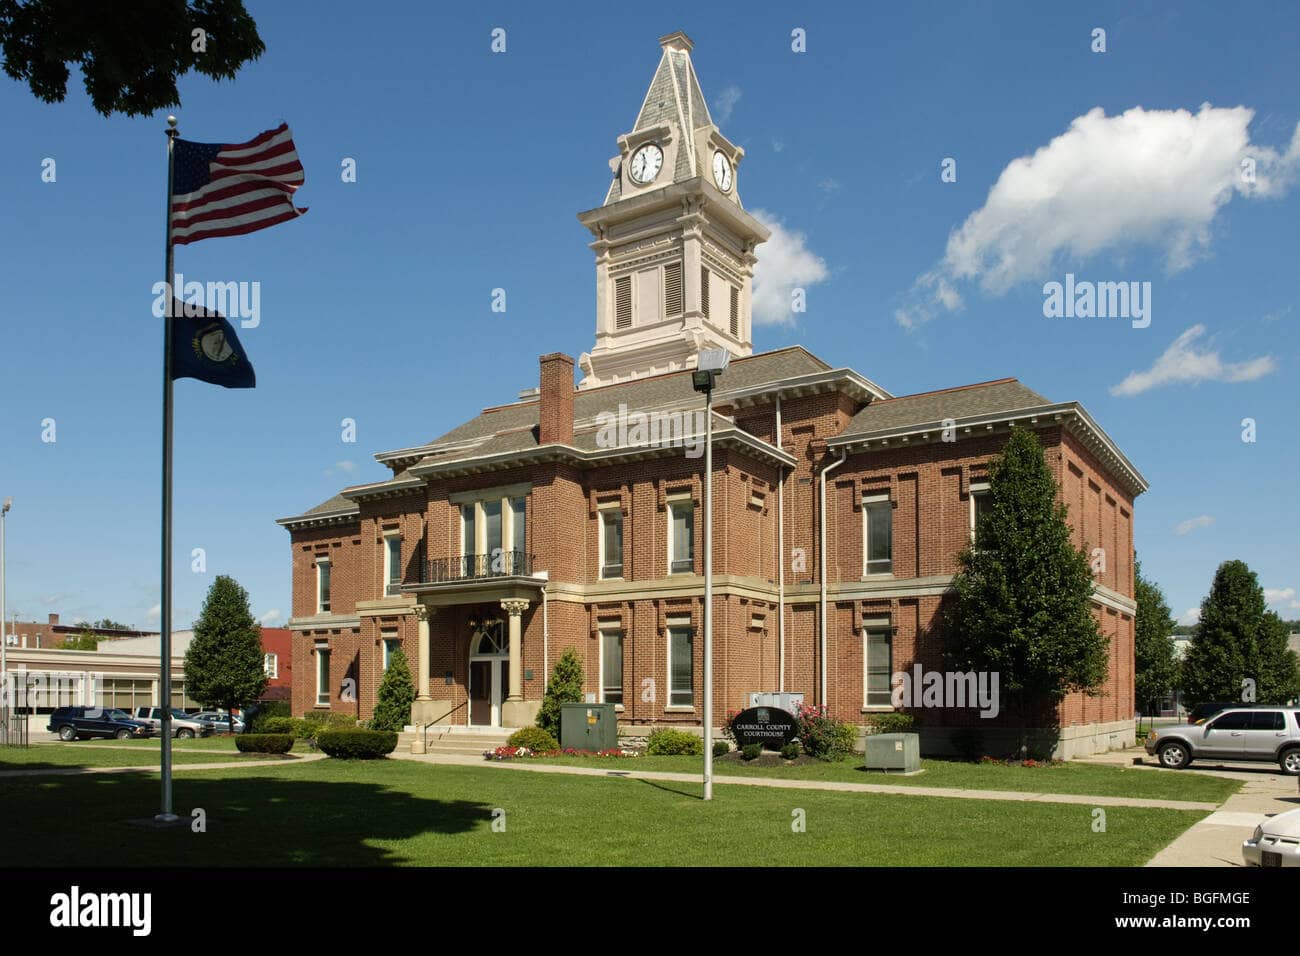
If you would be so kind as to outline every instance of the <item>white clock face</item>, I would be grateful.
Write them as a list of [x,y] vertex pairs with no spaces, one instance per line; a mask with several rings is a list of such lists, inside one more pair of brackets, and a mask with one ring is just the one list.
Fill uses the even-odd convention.
[[730,161],[721,151],[716,151],[713,158],[713,174],[716,184],[721,191],[726,192],[730,190],[732,183],[732,169]]
[[645,184],[651,182],[655,179],[663,164],[663,152],[657,144],[646,144],[638,149],[633,156],[629,167],[631,177],[637,184]]

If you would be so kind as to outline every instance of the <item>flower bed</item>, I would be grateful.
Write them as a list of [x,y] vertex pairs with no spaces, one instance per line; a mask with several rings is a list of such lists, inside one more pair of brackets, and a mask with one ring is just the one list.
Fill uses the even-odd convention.
[[980,758],[979,763],[984,764],[991,764],[1003,766],[1016,766],[1029,768],[1046,767],[1057,767],[1064,766],[1065,761],[1059,759],[1043,760],[1038,760],[1030,758],[1021,759],[1013,757],[1001,758],[986,755]]
[[525,747],[513,746],[503,746],[483,753],[486,760],[504,760],[569,756],[611,758],[627,758],[640,756],[638,752],[620,749],[610,749],[598,751],[582,750],[571,748],[537,751]]

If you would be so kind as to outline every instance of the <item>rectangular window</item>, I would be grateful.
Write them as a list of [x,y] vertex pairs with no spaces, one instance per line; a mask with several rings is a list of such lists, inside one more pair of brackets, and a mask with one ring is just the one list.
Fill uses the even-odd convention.
[[682,262],[668,263],[664,268],[664,291],[665,315],[671,317],[679,314],[683,311]]
[[692,706],[694,702],[693,695],[693,630],[689,627],[670,627],[669,632],[670,678],[670,706]]
[[485,501],[481,503],[484,526],[484,553],[490,560],[497,557],[503,547],[502,530],[502,502],[498,499]]
[[972,543],[978,546],[978,541],[976,536],[979,525],[986,512],[989,502],[989,486],[987,482],[971,482],[970,487],[970,534]]
[[317,657],[316,666],[316,706],[328,706],[330,702],[330,652],[328,647],[317,647],[316,652]]
[[739,291],[736,287],[731,287],[730,292],[730,331],[733,336],[739,336]]
[[701,267],[701,307],[704,317],[708,318],[710,314],[710,273],[707,268]]
[[693,519],[693,502],[688,500],[676,502],[670,505],[669,539],[670,573],[690,573],[694,571],[693,535],[694,528]]
[[872,629],[864,632],[864,703],[866,707],[881,706],[890,706],[892,702],[890,682],[892,671],[892,632],[888,629]]
[[621,329],[630,328],[632,324],[632,299],[631,276],[624,276],[615,279],[615,329]]
[[523,569],[522,561],[526,548],[526,500],[522,497],[510,499],[512,531],[512,549],[518,557],[514,560],[520,562],[518,567],[513,566],[513,561],[509,570],[513,573],[521,573]]
[[330,560],[322,558],[317,560],[318,608],[318,613],[329,612],[331,607],[330,590],[331,569]]
[[619,578],[623,576],[623,515],[621,509],[607,509],[600,512],[601,524],[601,578]]
[[462,556],[469,558],[476,554],[475,506],[472,502],[461,506],[462,526]]
[[384,537],[385,573],[385,595],[395,595],[400,593],[402,573],[401,560],[401,546],[402,540],[400,535],[391,534]]
[[382,640],[382,669],[386,672],[391,663],[394,652],[400,647],[400,642],[396,636],[395,632],[389,631],[384,633]]
[[864,531],[865,574],[883,574],[892,572],[892,503],[887,495],[877,495],[863,499]]
[[601,670],[602,702],[622,705],[623,701],[623,653],[624,633],[619,630],[604,630],[600,632],[601,642]]
[[264,656],[264,673],[270,679],[274,679],[278,678],[278,656],[274,653],[266,653]]

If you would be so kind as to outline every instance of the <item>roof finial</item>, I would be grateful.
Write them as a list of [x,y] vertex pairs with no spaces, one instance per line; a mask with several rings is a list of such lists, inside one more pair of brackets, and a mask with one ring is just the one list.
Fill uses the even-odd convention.
[[693,48],[693,42],[683,31],[676,31],[659,39],[662,48],[666,50],[677,50],[689,53]]

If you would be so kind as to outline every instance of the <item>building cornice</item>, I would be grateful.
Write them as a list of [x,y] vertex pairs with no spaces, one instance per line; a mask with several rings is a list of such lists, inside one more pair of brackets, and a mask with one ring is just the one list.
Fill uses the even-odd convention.
[[287,625],[288,629],[295,631],[306,631],[348,629],[360,627],[360,615],[344,615],[322,614],[308,617],[291,618]]
[[845,367],[777,380],[735,390],[719,389],[714,396],[715,403],[741,408],[772,401],[779,396],[786,399],[837,391],[842,391],[865,404],[873,400],[894,398],[893,395],[853,370]]
[[346,525],[356,523],[359,519],[359,507],[355,506],[349,509],[341,509],[336,511],[308,514],[278,519],[276,523],[291,531],[301,530],[314,527],[322,527],[336,525]]

